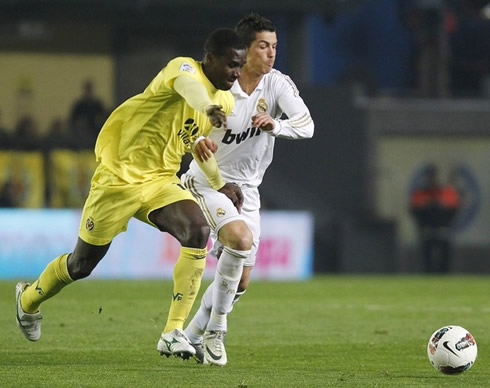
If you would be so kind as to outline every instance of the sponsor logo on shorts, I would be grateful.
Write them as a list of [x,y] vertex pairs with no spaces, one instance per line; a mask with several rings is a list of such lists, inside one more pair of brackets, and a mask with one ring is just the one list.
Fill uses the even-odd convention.
[[216,211],[217,218],[218,217],[223,217],[226,213],[226,211],[222,208],[218,208]]
[[93,230],[95,225],[94,220],[90,217],[88,217],[86,221],[85,226],[86,228],[89,232]]
[[256,108],[259,113],[265,113],[267,111],[268,107],[267,103],[266,103],[264,98],[260,98],[258,101],[257,107]]

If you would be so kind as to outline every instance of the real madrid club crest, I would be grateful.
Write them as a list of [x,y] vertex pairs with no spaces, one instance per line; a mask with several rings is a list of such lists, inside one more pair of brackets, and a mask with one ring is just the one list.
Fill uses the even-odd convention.
[[265,113],[267,111],[268,107],[267,103],[266,103],[264,98],[260,98],[258,101],[257,107],[257,111],[260,113]]
[[221,217],[225,215],[226,213],[226,211],[222,208],[218,208],[216,211],[216,215],[219,217]]

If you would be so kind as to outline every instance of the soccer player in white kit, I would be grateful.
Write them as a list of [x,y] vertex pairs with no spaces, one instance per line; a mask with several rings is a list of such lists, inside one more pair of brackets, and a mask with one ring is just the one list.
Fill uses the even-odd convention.
[[[229,183],[235,183],[240,186],[244,196],[241,211],[224,195],[212,189],[197,163],[193,161],[182,179],[185,185],[194,195],[201,207],[211,228],[215,242],[213,251],[219,258],[215,278],[203,295],[200,307],[184,332],[196,350],[196,358],[198,362],[222,365],[228,363],[223,339],[227,330],[227,314],[231,311],[232,306],[245,291],[249,283],[251,270],[255,263],[260,236],[260,196],[258,188],[262,181],[265,171],[272,161],[275,138],[298,139],[312,138],[314,130],[314,124],[307,107],[290,77],[273,68],[276,55],[277,40],[275,28],[271,21],[253,12],[239,21],[234,29],[247,46],[247,62],[243,68],[240,77],[231,88],[235,101],[235,107],[227,118],[227,128],[215,129],[209,136],[217,145],[215,156],[223,179]],[[209,148],[214,150],[212,142]],[[283,120],[283,113],[288,117]]]

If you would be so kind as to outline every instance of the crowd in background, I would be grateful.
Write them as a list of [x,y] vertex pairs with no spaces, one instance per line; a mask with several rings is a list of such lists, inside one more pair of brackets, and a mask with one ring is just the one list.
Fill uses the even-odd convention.
[[10,130],[2,126],[2,118],[0,110],[0,149],[35,150],[47,150],[55,148],[84,149],[88,149],[93,148],[98,133],[109,113],[102,100],[96,96],[95,90],[95,86],[91,80],[86,80],[82,86],[83,92],[79,99],[73,102],[71,109],[66,118],[54,118],[49,128],[45,131],[41,131],[37,123],[36,118],[31,115],[25,115],[19,118],[14,128]]
[[[410,36],[409,55],[404,67],[406,75],[402,87],[406,91],[396,95],[406,96],[439,98],[456,97],[467,97],[490,98],[490,18],[490,4],[482,8],[483,0],[405,0],[398,3],[398,22]],[[96,94],[96,87],[91,80],[86,80],[82,86],[82,95],[72,105],[71,111],[66,113],[66,117],[53,117],[49,128],[38,128],[36,117],[27,114],[17,118],[14,128],[5,128],[2,121],[2,109],[0,105],[0,149],[45,149],[60,147],[75,149],[92,148],[98,132],[111,110]],[[371,65],[364,64],[369,75],[363,77],[364,87],[370,89],[370,95],[385,94],[381,84],[373,79],[375,73]],[[362,57],[362,53],[354,51],[364,49],[352,44],[350,55]],[[341,73],[335,82],[345,84],[345,75]],[[327,20],[328,24],[340,22],[338,16]],[[352,15],[353,23],[359,23],[358,15]],[[327,55],[341,56],[343,52],[333,52]],[[358,74],[350,74],[350,78],[357,78]],[[339,36],[346,40],[344,31]],[[389,61],[382,68],[390,67]],[[348,39],[341,44],[349,44]],[[400,51],[392,54],[400,56]],[[348,64],[344,67],[348,68],[353,64]]]
[[490,24],[489,20],[490,4],[483,8],[484,1],[476,0],[410,0],[400,2],[400,11],[402,22],[410,32],[414,41],[412,66],[414,77],[412,83],[420,97],[478,96],[490,97],[489,75],[490,65]]
[[[479,1],[423,0],[400,1],[400,22],[412,37],[410,63],[406,63],[406,73],[412,75],[407,77],[405,84],[406,96],[441,98],[455,97],[490,98],[490,20],[490,16],[482,17],[483,10]],[[92,151],[99,131],[112,109],[97,96],[96,86],[88,79],[83,83],[81,96],[73,102],[65,117],[53,117],[49,128],[39,128],[36,117],[31,114],[25,114],[18,118],[12,129],[3,126],[2,109],[0,105],[0,150],[41,151],[45,160],[43,169],[47,170],[51,166],[47,155],[52,150],[62,149]],[[23,202],[18,200],[19,195],[11,181],[16,176],[12,171],[4,171],[10,167],[4,165],[0,174],[0,206],[22,206]],[[379,86],[374,86],[371,95],[385,95]],[[43,206],[51,206],[49,188]],[[46,179],[48,187],[55,184]],[[74,201],[70,206],[76,207],[80,205]],[[339,76],[338,83],[346,81]],[[8,165],[16,165],[10,161]],[[490,6],[487,10],[490,14]]]

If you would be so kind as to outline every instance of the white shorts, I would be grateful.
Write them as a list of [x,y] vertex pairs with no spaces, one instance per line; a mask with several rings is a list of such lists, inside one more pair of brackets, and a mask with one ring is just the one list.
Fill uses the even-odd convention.
[[244,196],[244,202],[240,214],[229,198],[212,188],[206,183],[204,184],[191,175],[183,174],[181,179],[187,189],[192,193],[199,204],[212,230],[211,236],[213,243],[213,248],[211,252],[215,257],[224,245],[218,241],[218,234],[220,229],[228,223],[237,220],[243,220],[252,232],[253,238],[251,253],[247,259],[245,259],[244,266],[254,266],[260,239],[260,196],[257,188],[252,188],[242,187],[242,192]]

